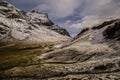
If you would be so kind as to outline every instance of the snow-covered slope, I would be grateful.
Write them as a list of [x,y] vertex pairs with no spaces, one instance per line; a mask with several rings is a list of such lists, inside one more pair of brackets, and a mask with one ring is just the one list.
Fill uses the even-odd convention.
[[[66,78],[75,79],[73,78],[84,80],[84,78],[87,80],[111,80],[120,79],[120,75],[116,75],[120,73],[119,68],[120,70],[120,63],[118,63],[120,58],[120,19],[116,19],[116,20],[107,21],[99,25],[95,26],[91,28],[87,28],[80,32],[77,37],[67,43],[62,43],[64,44],[57,45],[57,49],[51,52],[49,52],[40,56],[38,56],[38,58],[46,61],[46,63],[54,63],[57,65],[51,65],[49,66],[54,67],[56,66],[56,68],[51,71],[55,71],[55,70],[60,72],[63,71],[61,72],[68,75],[66,76],[61,77],[61,79],[68,79]],[[116,77],[112,78],[114,77],[110,77],[114,75]],[[60,63],[60,65],[59,65],[55,63]],[[109,78],[105,77],[108,76],[109,76]],[[59,75],[58,80],[60,76],[61,75]],[[56,79],[55,77],[54,79]],[[58,67],[60,68],[57,68]]]
[[42,13],[36,10],[33,10],[27,13],[28,18],[29,16],[29,21],[32,23],[40,25],[45,25],[43,26],[58,33],[63,35],[68,36],[70,37],[69,33],[63,28],[62,28],[55,24],[48,18],[48,14],[46,13]]
[[[22,11],[16,8],[12,5],[5,1],[0,1],[0,17],[1,15],[0,20],[0,39],[1,45],[4,41],[5,43],[18,42],[22,42],[20,41],[27,43],[33,43],[50,42],[56,42],[65,41],[70,38],[69,37],[65,35],[62,35],[54,31],[47,28],[45,27],[49,25],[45,25],[45,23],[50,23],[50,21],[46,15],[45,14],[41,14],[37,15],[38,14],[32,14],[33,18],[26,16],[25,12]],[[39,17],[39,18],[38,22],[35,18],[38,17]],[[30,20],[29,22],[29,18],[31,18]],[[30,12],[29,15],[31,15]],[[40,19],[41,22],[39,22]],[[52,21],[51,24],[53,24]],[[51,26],[50,24],[49,26]],[[39,24],[36,24],[37,23]],[[40,24],[42,25],[39,25]]]
[[116,19],[114,20],[106,21],[102,23],[99,25],[95,26],[91,28],[86,28],[82,30],[83,31],[79,33],[76,38],[77,38],[77,40],[85,41],[89,41],[93,43],[100,43],[107,42],[109,39],[109,41],[112,40],[119,40],[120,38],[120,26],[119,28],[120,24],[120,19]]
[[22,15],[24,15],[24,11],[21,10],[15,7],[11,4],[10,4],[7,2],[3,0],[0,0],[0,15],[1,17],[12,18],[22,18],[26,17]]

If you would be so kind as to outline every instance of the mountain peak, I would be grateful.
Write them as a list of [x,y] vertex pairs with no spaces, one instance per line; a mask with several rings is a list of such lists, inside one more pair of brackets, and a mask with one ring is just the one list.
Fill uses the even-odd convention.
[[53,25],[53,24],[48,17],[49,16],[45,13],[40,12],[36,10],[33,10],[29,12],[28,11],[27,15],[30,19],[31,22],[39,24],[46,24],[44,23],[48,24],[48,23],[50,24],[46,26],[50,26]]
[[43,13],[41,13],[37,11],[33,11],[26,13],[21,10],[16,8],[16,7],[9,3],[5,1],[0,1],[0,17],[1,15],[0,20],[0,44],[6,43],[4,44],[11,43],[19,43],[17,42],[26,43],[30,43],[30,44],[34,43],[38,44],[36,43],[47,42],[58,42],[65,41],[70,38],[69,37],[65,35],[61,34],[60,33],[56,31],[56,32],[50,28],[50,27],[54,25],[54,24],[50,19],[49,21],[48,15],[47,15]]
[[52,22],[49,18],[47,13],[43,13],[38,11],[39,10],[31,10],[31,11],[27,13],[27,15],[29,18],[30,22],[40,25],[44,25],[45,27],[58,33],[62,35],[69,36],[70,38],[70,36],[66,29],[60,27]]

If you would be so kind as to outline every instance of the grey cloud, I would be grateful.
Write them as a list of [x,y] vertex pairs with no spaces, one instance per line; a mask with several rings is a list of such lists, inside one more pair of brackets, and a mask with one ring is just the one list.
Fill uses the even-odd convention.
[[80,4],[80,0],[44,0],[44,3],[41,5],[37,6],[39,7],[35,7],[40,10],[49,12],[49,16],[50,15],[56,18],[64,18],[70,16],[74,14],[76,9],[78,8],[81,3]]
[[104,21],[112,19],[120,18],[120,0],[84,0],[83,4],[85,5],[81,6],[82,8],[83,6],[82,10],[79,10],[80,12],[79,16],[83,16],[84,17],[80,20],[81,21],[75,24],[72,24],[71,27],[78,28],[82,28],[80,29],[87,27],[91,27],[98,24],[102,23]]

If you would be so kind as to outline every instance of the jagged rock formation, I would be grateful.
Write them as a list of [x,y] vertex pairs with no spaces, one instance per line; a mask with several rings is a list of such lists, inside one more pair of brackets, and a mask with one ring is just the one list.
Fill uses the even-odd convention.
[[48,18],[48,14],[39,12],[40,11],[33,10],[27,13],[27,15],[28,15],[30,19],[29,18],[30,22],[40,25],[45,25],[45,27],[56,32],[66,36],[69,36],[70,37],[69,33],[63,28],[61,28],[57,25],[56,25]]
[[[119,34],[120,30],[120,26],[119,28],[120,24],[120,19],[114,19],[116,20],[112,20],[104,22],[102,24],[95,26],[91,28],[86,28],[81,31],[77,36],[79,38],[82,40],[82,39],[87,40],[88,40],[95,43],[95,42],[99,43],[102,42],[106,42],[108,40],[119,40],[120,32]],[[84,34],[87,34],[87,36],[84,36]]]
[[[47,15],[42,13],[43,14],[37,14],[37,12],[33,12],[29,13],[26,15],[26,13],[16,8],[12,5],[5,1],[1,0],[0,3],[0,17],[1,15],[0,20],[0,41],[1,41],[0,43],[1,45],[7,42],[7,44],[10,43],[24,42],[25,43],[35,43],[33,44],[38,43],[36,44],[43,42],[55,42],[64,41],[68,39],[69,39],[68,35],[66,35],[67,31],[62,31],[65,29],[62,29],[58,27],[57,27],[59,31],[55,31],[51,29],[47,29],[50,28],[51,28],[51,25],[54,29],[53,25],[54,26],[52,22],[49,20]],[[64,34],[60,33],[61,30]],[[39,19],[35,19],[38,17],[39,17]],[[46,28],[47,26],[48,28]],[[33,17],[30,17],[31,16]],[[39,25],[40,24],[42,25]]]
[[21,10],[14,7],[14,6],[3,0],[0,0],[0,17],[11,18],[24,18],[26,16],[23,16],[24,12],[25,11],[21,11]]

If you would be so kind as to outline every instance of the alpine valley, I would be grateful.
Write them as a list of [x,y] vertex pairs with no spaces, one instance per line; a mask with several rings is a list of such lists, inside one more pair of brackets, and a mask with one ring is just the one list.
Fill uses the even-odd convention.
[[46,13],[43,13],[36,10],[32,10],[28,12],[25,12],[17,8],[11,4],[3,0],[0,0],[0,80],[120,80],[120,19],[109,20],[89,28],[84,28],[76,37],[72,38],[70,36],[66,29],[60,27],[51,21]]

